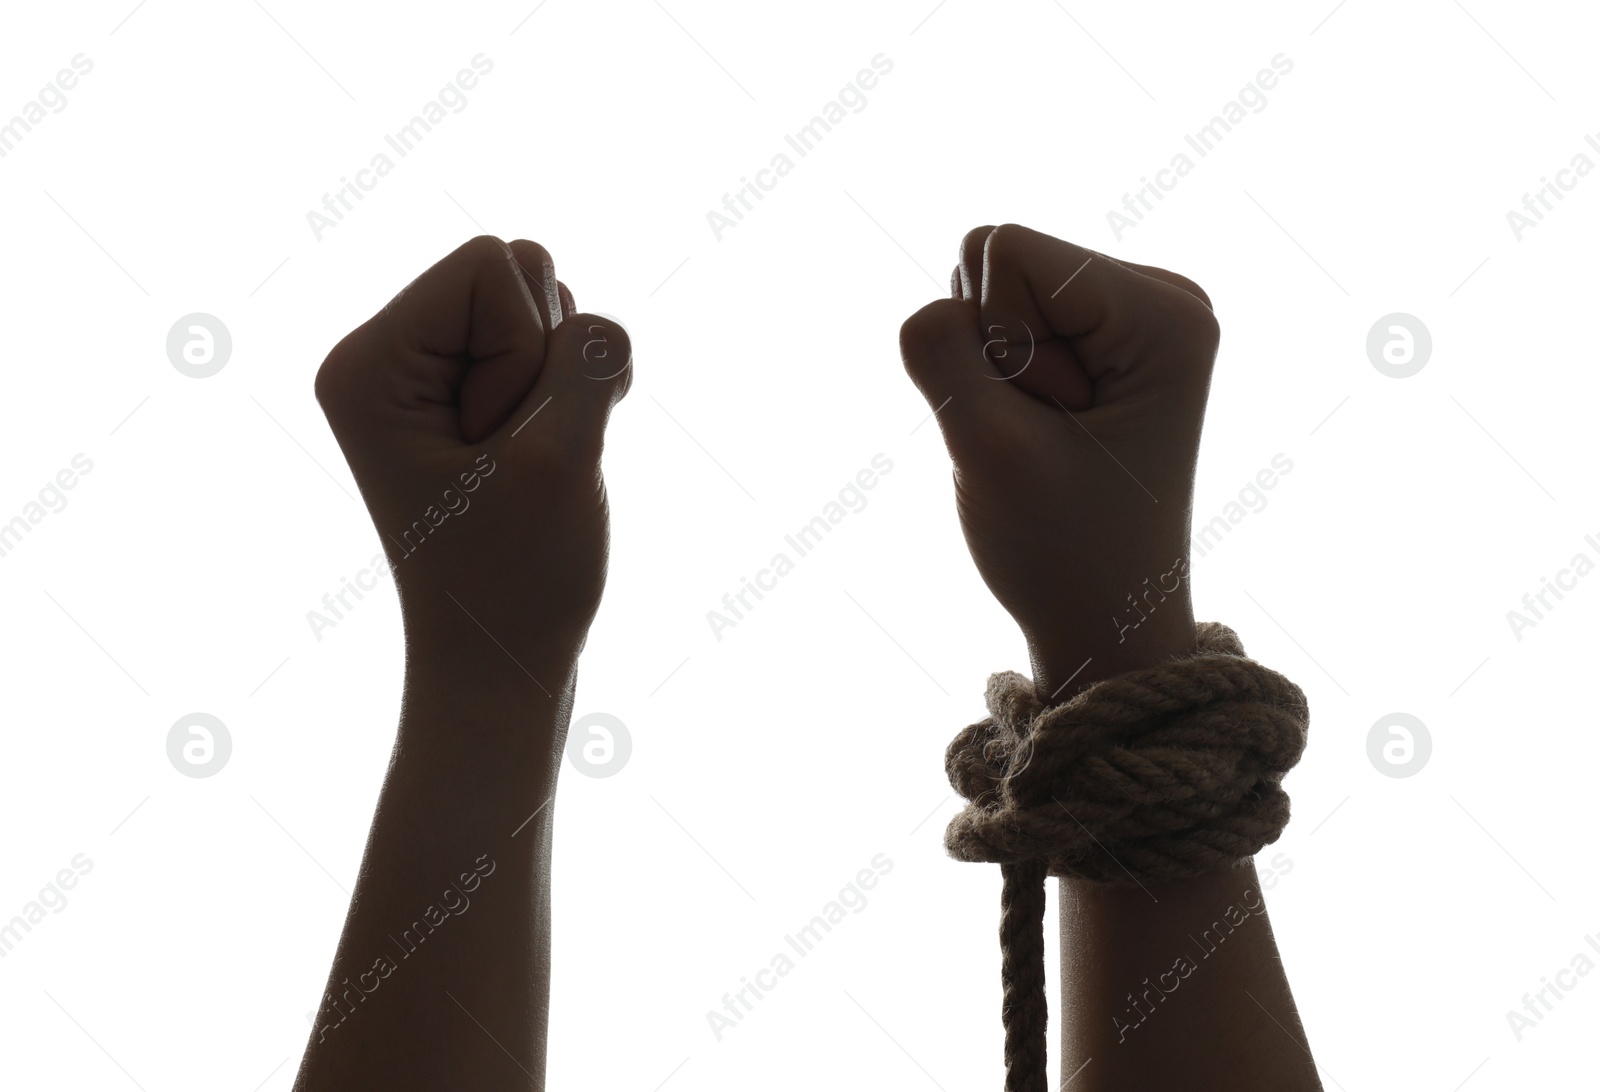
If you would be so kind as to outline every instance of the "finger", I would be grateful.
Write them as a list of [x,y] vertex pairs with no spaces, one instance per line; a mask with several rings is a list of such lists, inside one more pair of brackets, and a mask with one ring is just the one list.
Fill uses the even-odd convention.
[[1196,282],[1180,274],[1158,267],[1129,262],[1121,259],[1116,259],[1120,264],[1147,277],[1164,282],[1184,290],[1199,299],[1209,309],[1214,310],[1210,297]]
[[965,298],[962,284],[959,264],[952,268],[950,282],[951,299],[961,300]]
[[575,458],[587,465],[598,465],[606,425],[611,409],[631,388],[633,371],[632,348],[628,333],[620,323],[602,316],[578,312],[569,316],[549,337],[545,365],[538,382],[505,425],[508,446],[525,440],[534,447],[552,445],[567,458]]
[[561,317],[564,321],[577,311],[574,297],[570,290],[563,282],[557,281],[559,295],[561,307]]
[[959,247],[957,268],[962,282],[962,298],[976,302],[980,297],[983,273],[983,257],[987,238],[995,229],[994,225],[984,225],[970,230],[964,235]]
[[[459,393],[461,437],[469,443],[477,443],[497,429],[537,381],[546,352],[547,326],[541,299],[536,286],[529,284],[524,271],[525,263],[516,257],[516,248],[495,239],[504,252],[495,268],[508,274],[520,289],[516,318],[528,341],[521,352],[494,352],[492,344],[468,348],[466,354],[470,359]],[[499,322],[500,310],[480,305],[474,297],[474,321]]]
[[463,429],[515,404],[536,376],[544,351],[544,333],[536,306],[506,244],[494,236],[479,236],[462,245],[416,278],[367,323],[338,344],[319,372],[316,388],[319,400],[328,408],[373,401],[376,393],[405,406],[453,407],[465,401]]
[[[462,385],[462,438],[475,444],[500,428],[535,385],[542,366],[543,352],[531,366],[516,367],[508,363],[495,367],[473,366]],[[545,248],[531,240],[519,239],[507,245],[528,292],[543,333],[541,349],[562,318],[561,286],[555,275],[553,260]]]
[[[1074,409],[1088,408],[1092,398],[1092,385],[1081,367],[1043,332],[1043,323],[1025,315],[1008,316],[1004,309],[985,308],[982,317],[982,328],[986,338],[985,351],[993,360],[1000,374],[1035,396]],[[989,242],[997,228],[989,225],[970,230],[962,241],[960,266],[970,299],[982,301],[987,293],[985,265]]]
[[1095,382],[1136,358],[1150,315],[1150,280],[1118,263],[1081,247],[1012,223],[997,228],[986,238],[981,299],[982,321],[992,340],[1002,340],[1011,365],[1005,372],[1022,389],[1070,409],[1086,409],[1093,405]]
[[403,348],[418,350],[429,355],[451,357],[465,353],[481,360],[513,344],[521,344],[528,334],[530,292],[517,274],[512,252],[501,239],[484,234],[471,239],[418,276],[384,307],[380,324]]
[[910,316],[901,327],[899,337],[903,366],[937,418],[951,454],[958,463],[980,438],[982,419],[997,397],[1011,395],[985,355],[977,305],[965,300],[944,299],[933,301]]
[[538,243],[519,238],[509,244],[528,283],[534,298],[541,303],[541,314],[545,321],[547,330],[553,330],[563,319],[559,282],[556,277],[553,259],[547,250]]

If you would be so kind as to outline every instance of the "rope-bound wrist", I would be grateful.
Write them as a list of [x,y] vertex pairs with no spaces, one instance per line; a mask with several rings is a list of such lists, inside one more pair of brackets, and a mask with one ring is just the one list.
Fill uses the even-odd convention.
[[1011,671],[991,675],[985,698],[990,717],[961,731],[946,750],[946,770],[952,785],[969,803],[946,828],[945,847],[956,859],[1000,863],[1004,881],[1001,929],[1008,1088],[1012,1092],[1043,1092],[1045,1085],[1045,1010],[1043,946],[1044,877],[1049,873],[1116,885],[1187,876],[1238,864],[1278,839],[1289,818],[1289,800],[1280,783],[1304,751],[1309,715],[1304,693],[1292,681],[1246,657],[1236,633],[1221,623],[1200,623],[1195,652],[1091,684],[1061,706],[1039,703],[1030,679]]

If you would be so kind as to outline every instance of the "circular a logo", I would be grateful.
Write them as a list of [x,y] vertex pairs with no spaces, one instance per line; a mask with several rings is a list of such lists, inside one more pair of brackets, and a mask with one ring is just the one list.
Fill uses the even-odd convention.
[[167,355],[173,367],[183,375],[198,379],[208,378],[220,372],[231,356],[231,335],[225,324],[214,316],[204,313],[194,313],[178,318],[167,334]]
[[597,712],[585,715],[570,726],[565,751],[566,759],[577,771],[591,778],[603,778],[612,776],[622,770],[631,756],[631,736],[626,726],[619,718],[607,713]]
[[[589,324],[587,331],[588,337],[582,349],[582,358],[586,364],[594,365],[598,370],[614,369],[606,375],[587,376],[597,381],[606,381],[624,372],[632,363],[631,338],[628,355],[619,364],[606,335],[606,326],[599,324]],[[600,312],[593,313],[613,322],[626,333],[626,326],[615,316]]]
[[170,762],[178,772],[192,778],[205,778],[220,772],[231,756],[231,736],[224,722],[212,715],[196,712],[181,717],[172,725],[167,737],[167,751]]
[[1420,772],[1426,765],[1431,755],[1431,736],[1425,724],[1418,717],[1394,711],[1374,723],[1367,736],[1367,748],[1369,760],[1378,772],[1392,778],[1405,778]]
[[[1003,324],[989,324],[985,332],[991,335],[982,348],[985,358],[1003,371],[1012,366],[1014,362],[1009,360],[1010,352],[1005,346],[1009,346],[1011,342]],[[1030,364],[1035,352],[1036,342],[1028,323],[1022,322],[1027,336],[1027,355],[1013,373],[987,377],[1001,380],[1012,379],[1021,374]]]
[[1432,347],[1431,333],[1421,319],[1409,314],[1396,312],[1386,315],[1376,321],[1369,331],[1367,338],[1367,354],[1374,368],[1390,378],[1407,378],[1420,372],[1430,359]]

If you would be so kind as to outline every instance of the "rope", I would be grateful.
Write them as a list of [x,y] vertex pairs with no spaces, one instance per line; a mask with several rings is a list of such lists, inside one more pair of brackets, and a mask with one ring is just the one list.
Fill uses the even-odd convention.
[[1070,876],[1113,885],[1187,876],[1237,864],[1278,839],[1290,816],[1289,799],[1279,783],[1303,753],[1310,716],[1303,691],[1287,678],[1247,658],[1235,632],[1220,623],[1197,624],[1197,650],[1157,666],[1115,676],[1088,686],[1064,704],[1048,709],[1038,701],[1031,681],[1016,672],[996,672],[987,683],[988,718],[962,730],[948,747],[945,766],[952,785],[969,803],[946,828],[945,848],[955,859],[1001,864],[1003,886],[1000,928],[1007,1092],[1046,1092],[1046,1004],[1043,932],[1046,875]]

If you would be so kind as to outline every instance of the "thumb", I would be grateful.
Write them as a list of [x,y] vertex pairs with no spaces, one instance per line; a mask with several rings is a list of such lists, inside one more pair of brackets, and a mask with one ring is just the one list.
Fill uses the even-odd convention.
[[609,413],[631,387],[633,368],[631,340],[622,324],[609,316],[576,312],[547,334],[545,360],[536,383],[501,428],[507,439],[522,432],[519,442],[533,433],[569,458],[576,456],[587,462],[598,463]]

